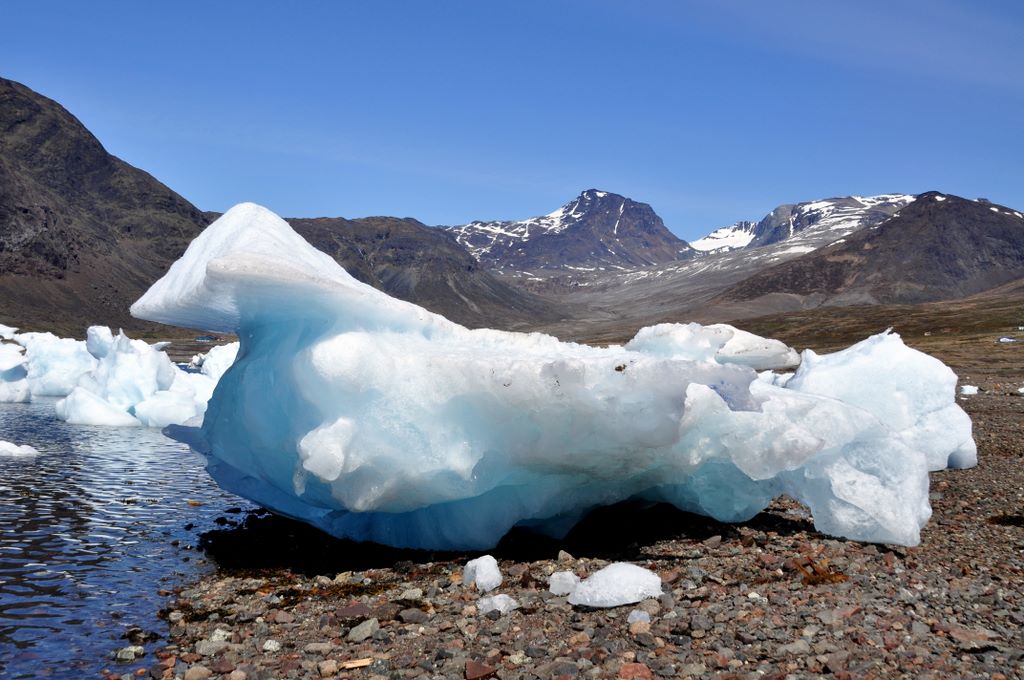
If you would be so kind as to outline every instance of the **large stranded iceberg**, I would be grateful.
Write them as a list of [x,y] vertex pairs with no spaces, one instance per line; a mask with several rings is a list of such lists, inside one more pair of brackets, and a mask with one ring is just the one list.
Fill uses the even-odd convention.
[[592,507],[630,499],[661,500],[726,521],[748,520],[781,493],[809,504],[817,527],[829,533],[867,541],[915,544],[929,515],[927,469],[975,462],[969,421],[954,403],[955,375],[939,361],[906,347],[895,334],[884,334],[824,358],[809,353],[791,380],[758,379],[755,369],[793,366],[795,356],[785,345],[722,326],[664,325],[642,330],[626,347],[599,348],[563,342],[546,335],[468,329],[356,281],[327,255],[314,249],[272,212],[253,204],[240,204],[213,223],[131,309],[137,317],[175,325],[240,335],[238,358],[218,383],[201,426],[168,428],[169,433],[208,455],[208,471],[223,487],[281,513],[303,519],[336,535],[410,547],[481,548],[492,546],[515,524],[560,535]]

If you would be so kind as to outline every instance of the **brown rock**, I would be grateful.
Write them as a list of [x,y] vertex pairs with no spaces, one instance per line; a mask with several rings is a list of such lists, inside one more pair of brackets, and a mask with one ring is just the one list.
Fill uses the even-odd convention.
[[285,624],[295,622],[295,616],[289,612],[281,610],[276,610],[266,617],[276,623]]
[[360,620],[369,618],[371,614],[371,610],[365,603],[357,603],[337,609],[335,613],[338,619],[345,621]]
[[653,676],[651,671],[644,663],[624,663],[620,669],[618,676],[619,680],[653,680]]
[[184,675],[184,680],[206,680],[212,676],[213,674],[211,670],[201,665],[196,665],[189,668]]
[[469,659],[466,663],[465,674],[466,680],[480,680],[492,677],[497,673],[497,668]]

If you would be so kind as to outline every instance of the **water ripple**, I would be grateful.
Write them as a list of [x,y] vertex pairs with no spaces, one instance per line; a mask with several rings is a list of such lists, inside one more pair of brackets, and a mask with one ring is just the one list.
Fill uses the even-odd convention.
[[[214,519],[230,506],[250,506],[216,487],[204,471],[204,459],[151,429],[77,426],[58,421],[53,414],[53,401],[40,401],[29,404],[0,404],[0,439],[33,445],[42,455],[28,459],[0,458],[0,676],[13,679],[45,677],[80,677],[114,665],[108,655],[128,642],[120,638],[130,625],[158,632],[164,630],[155,613],[166,603],[157,591],[207,571],[207,564],[182,546],[196,542],[196,533],[212,527]],[[154,662],[151,658],[120,670],[124,673]]]

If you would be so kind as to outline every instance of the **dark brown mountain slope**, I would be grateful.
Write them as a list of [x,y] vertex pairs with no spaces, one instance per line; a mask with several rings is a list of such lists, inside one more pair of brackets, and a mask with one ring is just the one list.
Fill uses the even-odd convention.
[[351,220],[340,218],[288,218],[289,223],[311,244],[329,254],[356,278],[396,297],[413,302],[470,327],[529,328],[534,324],[560,318],[554,306],[531,294],[512,288],[489,273],[445,231],[429,227],[411,218],[369,217]]
[[[1024,277],[1024,215],[1009,208],[928,191],[882,224],[862,230],[836,243],[751,276],[718,295],[711,305],[766,302],[765,312],[823,305],[913,303],[957,299]],[[780,305],[780,296],[785,296],[790,303]]]
[[178,257],[207,221],[199,210],[148,174],[107,153],[97,139],[62,106],[13,81],[0,79],[0,323],[82,332],[85,324],[96,323],[140,327],[127,313],[128,305]]
[[[188,244],[217,214],[202,212],[148,174],[112,156],[78,120],[58,104],[13,81],[0,79],[0,323],[79,336],[89,324],[106,324],[139,332],[167,333],[167,328],[130,318],[127,308],[183,253]],[[518,327],[557,317],[552,307],[536,297],[514,290],[480,268],[474,259],[447,234],[408,219],[372,218],[350,221],[339,218],[292,220],[300,233],[364,281],[394,295],[473,326]]]

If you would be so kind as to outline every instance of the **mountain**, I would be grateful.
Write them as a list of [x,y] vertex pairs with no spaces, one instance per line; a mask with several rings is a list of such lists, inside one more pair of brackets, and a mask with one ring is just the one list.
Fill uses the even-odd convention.
[[445,231],[429,227],[411,218],[370,217],[350,220],[342,218],[291,218],[287,220],[299,234],[320,250],[329,254],[356,278],[396,297],[413,302],[470,327],[491,326],[506,328],[530,327],[534,324],[559,318],[561,314],[549,302],[504,283],[488,272]]
[[857,232],[830,245],[754,275],[722,292],[715,301],[724,304],[741,302],[773,304],[791,308],[854,304],[915,303],[962,298],[1024,277],[1024,215],[1018,211],[979,200],[975,201],[936,192],[927,192],[882,223]]
[[663,222],[648,204],[640,203],[613,193],[593,189],[582,192],[577,198],[551,214],[519,221],[477,221],[458,226],[444,228],[484,266],[511,275],[538,275],[544,272],[621,270],[687,259],[694,255],[694,250],[665,227]]
[[[594,272],[577,276],[570,286],[550,286],[544,291],[555,301],[572,304],[573,320],[545,325],[542,329],[562,337],[579,340],[621,341],[641,326],[662,322],[694,321],[717,322],[803,309],[821,305],[956,299],[1024,276],[1017,262],[1020,255],[1017,240],[1022,235],[1017,210],[931,193],[913,199],[886,221],[864,226],[856,219],[836,219],[850,208],[835,209],[791,236],[767,245],[711,252],[686,261],[617,272]],[[894,198],[854,199],[867,207],[868,220],[875,219],[870,207],[907,200]]]
[[0,321],[17,325],[82,330],[81,324],[102,323],[139,327],[127,312],[128,304],[162,274],[207,223],[203,213],[148,174],[107,153],[98,140],[62,106],[15,82],[0,78]]
[[809,245],[835,240],[861,228],[882,222],[915,199],[913,195],[887,194],[868,197],[855,196],[826,199],[778,207],[760,221],[753,231],[753,237],[746,248],[756,248],[785,240],[792,244]]
[[864,227],[880,223],[914,200],[914,195],[886,194],[868,197],[855,196],[831,198],[808,202],[780,205],[757,223],[745,221],[715,230],[706,236],[690,243],[693,248],[703,252],[719,253],[739,249],[753,249],[785,241],[795,248],[804,248],[805,252],[824,245]]
[[[16,82],[0,79],[0,323],[79,336],[92,323],[166,335],[167,328],[130,318],[127,308],[183,253],[188,244],[217,214],[203,212],[148,174],[111,155],[75,117],[57,103]],[[465,324],[504,327],[526,325],[559,317],[551,305],[525,292],[510,288],[486,271],[447,234],[407,219],[377,218],[355,220],[323,219],[293,220],[301,234],[345,265],[357,277],[395,296],[415,302]]]

